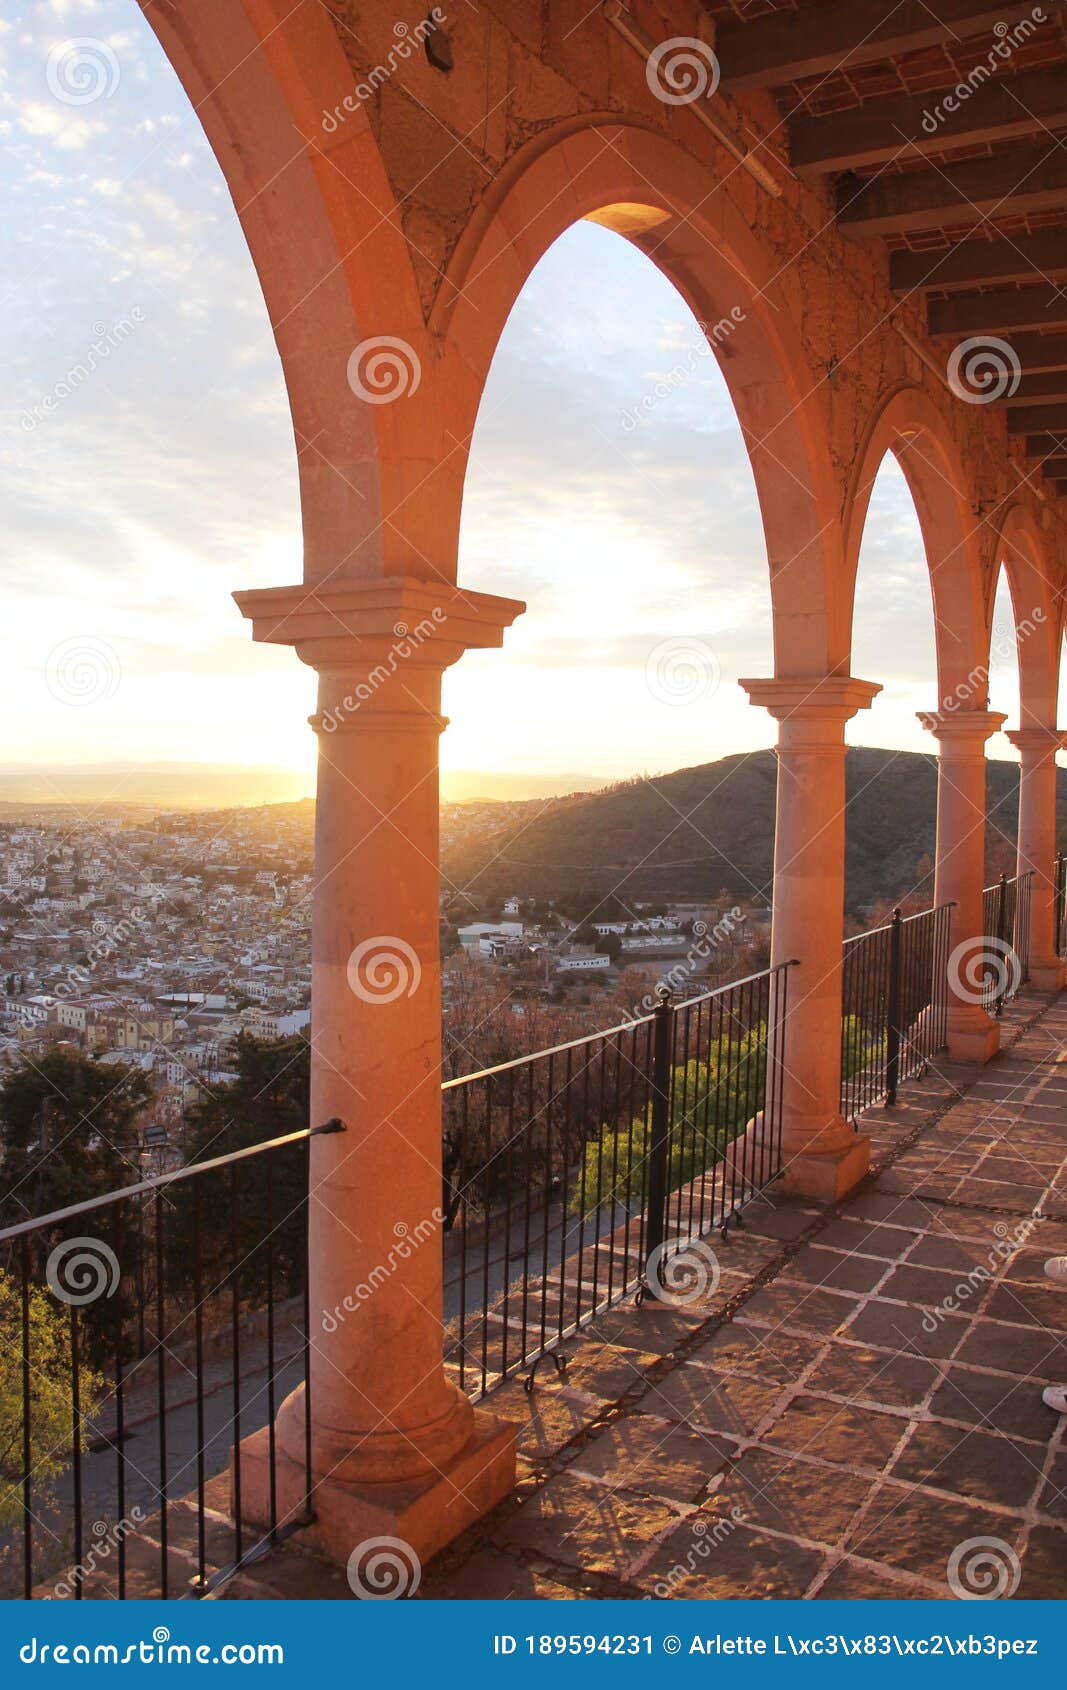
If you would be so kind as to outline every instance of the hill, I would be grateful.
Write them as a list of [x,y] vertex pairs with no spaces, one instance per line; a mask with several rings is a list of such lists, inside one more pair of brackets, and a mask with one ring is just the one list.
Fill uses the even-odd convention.
[[[522,805],[522,815],[485,831],[473,830],[443,854],[447,882],[488,899],[516,893],[543,898],[584,891],[646,899],[711,897],[723,889],[745,897],[770,893],[777,777],[776,754],[769,750],[734,756],[661,776],[636,779],[599,792]],[[937,776],[936,756],[856,747],[846,757],[847,828],[846,905],[852,911],[913,889],[920,858],[934,854]],[[991,873],[1009,865],[1017,821],[1018,767],[1014,762],[987,763],[988,865]],[[1067,824],[1067,772],[1059,771],[1060,820]]]

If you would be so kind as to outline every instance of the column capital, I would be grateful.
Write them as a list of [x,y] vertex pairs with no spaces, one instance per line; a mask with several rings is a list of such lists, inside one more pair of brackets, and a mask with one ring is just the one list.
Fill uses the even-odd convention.
[[1051,726],[1032,725],[1028,727],[1007,731],[1005,736],[1021,756],[1053,756],[1067,744],[1067,732]]
[[980,709],[972,710],[917,712],[919,722],[938,739],[941,751],[981,754],[987,740],[1002,727],[1007,718],[1004,713]]
[[738,684],[748,693],[751,704],[765,708],[779,722],[796,718],[805,722],[834,721],[844,723],[861,709],[868,708],[881,689],[881,685],[849,676],[829,675],[809,678],[763,678],[741,679]]
[[501,646],[504,630],[526,609],[524,602],[466,590],[448,582],[401,576],[359,580],[339,580],[237,592],[232,595],[243,616],[251,621],[254,641],[294,646],[300,660],[319,671],[359,670],[397,648],[403,661],[439,671],[453,664],[466,649]]

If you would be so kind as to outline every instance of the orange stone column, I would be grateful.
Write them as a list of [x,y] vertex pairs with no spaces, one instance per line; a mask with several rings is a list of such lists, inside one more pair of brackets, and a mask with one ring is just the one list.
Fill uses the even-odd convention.
[[[514,1426],[474,1408],[444,1372],[442,1306],[438,750],[442,672],[469,647],[498,645],[522,604],[420,580],[391,578],[236,594],[257,640],[290,644],[319,674],[318,714],[311,721],[319,736],[312,929],[311,1114],[315,1125],[337,1116],[346,1131],[312,1141],[310,1202],[311,1424],[315,1547],[341,1563],[374,1537],[399,1538],[423,1561],[509,1493],[514,1483]],[[277,1420],[279,1516],[300,1517],[305,1486],[305,1404],[302,1386],[282,1406]],[[261,1528],[269,1523],[270,1465],[266,1430],[242,1444],[242,1514]]]
[[954,1060],[975,1063],[987,1062],[999,1049],[999,1025],[981,1003],[987,965],[1003,961],[990,952],[983,916],[986,804],[985,743],[1006,719],[1003,714],[981,709],[919,713],[919,720],[938,740],[939,750],[934,904],[953,903],[949,924],[948,999],[948,1055]]
[[785,1189],[829,1201],[840,1198],[863,1177],[869,1165],[869,1139],[857,1136],[840,1112],[840,1066],[844,916],[845,800],[845,723],[860,709],[868,707],[880,686],[850,677],[833,676],[812,680],[742,680],[752,704],[764,706],[779,723],[777,796],[771,952],[773,966],[796,958],[800,966],[790,972],[780,1078]]
[[1056,754],[1067,741],[1067,735],[1056,728],[1035,726],[1008,732],[1006,736],[1020,755],[1017,873],[1032,873],[1030,901],[1029,977],[1036,990],[1058,991],[1065,985],[1065,966],[1055,949],[1055,892],[1053,869],[1056,847]]

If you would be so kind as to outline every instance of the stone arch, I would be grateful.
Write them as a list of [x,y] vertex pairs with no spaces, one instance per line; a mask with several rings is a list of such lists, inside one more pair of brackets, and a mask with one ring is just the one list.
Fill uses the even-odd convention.
[[[821,386],[813,376],[773,261],[725,193],[713,194],[714,180],[685,151],[655,134],[596,116],[579,128],[568,124],[529,144],[495,182],[456,250],[429,322],[439,344],[456,440],[469,441],[492,355],[510,311],[535,264],[560,234],[578,220],[588,217],[625,235],[666,274],[704,326],[725,375],[747,446],[763,520],[769,562],[777,674],[801,678],[847,672],[847,617],[842,613],[840,540]],[[450,504],[441,529],[458,531],[465,451],[456,450],[451,488],[437,487]]]
[[1063,623],[1062,595],[1056,587],[1043,538],[1031,512],[1019,503],[1011,504],[995,537],[990,585],[985,610],[990,634],[1000,573],[1006,575],[1013,609],[1019,684],[1020,727],[1055,726]]
[[284,0],[183,0],[180,6],[141,0],[144,14],[182,83],[224,174],[256,268],[283,367],[298,454],[306,581],[378,575],[388,570],[386,502],[381,473],[383,451],[396,427],[395,406],[359,404],[346,376],[353,349],[375,335],[402,336],[421,357],[422,317],[406,245],[395,216],[392,193],[363,107],[356,103],[332,135],[322,128],[324,111],[352,97],[353,79],[327,10],[319,5],[294,8]]
[[929,572],[935,624],[939,699],[944,700],[965,686],[975,708],[984,708],[987,692],[988,626],[982,581],[980,526],[974,515],[967,475],[940,410],[921,389],[902,385],[886,398],[871,421],[847,498],[844,533],[849,621],[851,628],[860,545],[874,481],[886,454],[892,452],[905,476],[919,520]]

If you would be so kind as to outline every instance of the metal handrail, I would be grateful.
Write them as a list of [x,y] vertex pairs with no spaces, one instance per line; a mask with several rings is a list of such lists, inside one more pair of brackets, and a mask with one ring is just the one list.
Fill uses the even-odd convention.
[[344,1124],[336,1117],[318,1127],[303,1129],[198,1163],[193,1163],[146,1181],[138,1182],[31,1219],[0,1231],[0,1244],[41,1229],[131,1198],[151,1193],[176,1183],[313,1137],[346,1131]]

